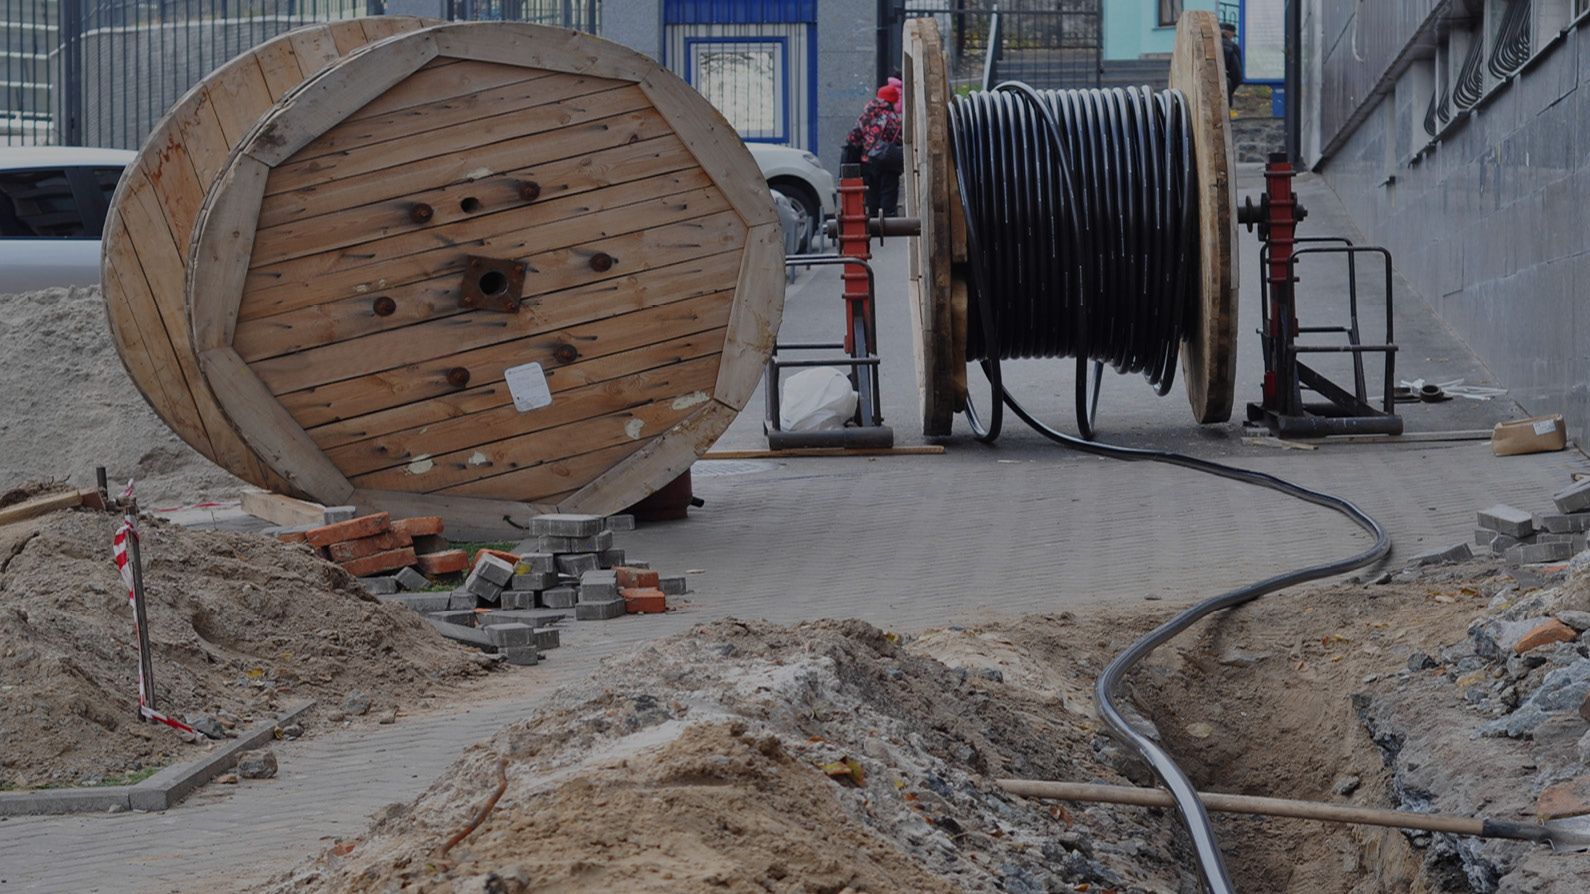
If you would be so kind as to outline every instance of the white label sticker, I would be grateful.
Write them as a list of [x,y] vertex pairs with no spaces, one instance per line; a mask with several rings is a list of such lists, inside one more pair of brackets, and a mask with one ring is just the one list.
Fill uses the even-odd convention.
[[1533,427],[1534,435],[1541,436],[1549,435],[1555,432],[1556,428],[1556,423],[1555,419],[1547,419],[1534,422]]
[[522,413],[548,406],[553,402],[547,380],[540,364],[535,362],[505,369],[504,376],[517,411]]

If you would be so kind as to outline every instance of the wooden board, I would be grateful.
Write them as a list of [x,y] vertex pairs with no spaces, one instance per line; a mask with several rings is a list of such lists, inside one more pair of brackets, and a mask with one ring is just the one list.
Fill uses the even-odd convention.
[[951,209],[953,170],[947,115],[949,96],[947,76],[937,24],[932,18],[908,19],[904,28],[904,139],[907,170],[905,176],[907,213],[921,220],[921,235],[912,242],[908,289],[924,436],[950,435],[954,414],[965,405],[965,332],[957,333],[951,265],[953,259]]
[[[273,491],[291,492],[291,484],[258,458],[229,419],[202,374],[186,322],[186,263],[193,225],[203,200],[227,165],[234,148],[290,89],[372,40],[358,20],[309,27],[274,38],[226,63],[182,97],[153,129],[134,164],[125,172],[113,199],[103,243],[102,279],[107,314],[117,349],[129,376],[164,422],[197,451],[241,477]],[[426,21],[411,17],[382,17],[377,38],[426,26]]]
[[326,523],[326,506],[256,489],[244,489],[241,498],[241,507],[244,512],[280,526],[322,525]]
[[[221,464],[258,486],[333,503],[394,507],[487,527],[530,506],[614,512],[672,479],[713,442],[760,379],[783,310],[782,246],[764,179],[732,129],[702,97],[646,57],[587,36],[522,24],[463,23],[400,31],[350,57],[334,30],[276,47],[250,71],[226,75],[224,93],[274,103],[252,115],[195,106],[194,121],[209,110],[226,151],[197,153],[208,176],[146,189],[190,219],[179,326],[203,354],[186,372],[216,404],[215,415],[256,466]],[[476,309],[459,303],[471,255],[525,265],[515,313]],[[516,405],[508,369],[539,364],[549,405]],[[117,331],[119,344],[143,347],[149,307]],[[210,429],[198,406],[183,416],[186,440]],[[290,61],[313,59],[312,80],[289,84]],[[139,383],[152,402],[171,403],[171,387]]]
[[1201,258],[1201,287],[1193,305],[1200,310],[1184,342],[1182,354],[1183,376],[1194,417],[1201,423],[1217,423],[1229,420],[1235,399],[1237,342],[1238,256],[1233,175],[1235,170],[1222,46],[1215,14],[1208,11],[1188,11],[1179,20],[1169,86],[1184,93],[1190,110],[1198,181]]

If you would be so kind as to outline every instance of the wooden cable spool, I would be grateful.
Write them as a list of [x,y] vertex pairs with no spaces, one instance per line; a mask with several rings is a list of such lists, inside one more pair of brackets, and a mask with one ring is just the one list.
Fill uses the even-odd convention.
[[[968,279],[965,220],[956,182],[948,119],[949,83],[938,27],[932,18],[909,19],[904,26],[904,126],[907,212],[921,221],[921,236],[914,241],[910,261],[910,294],[924,435],[950,435],[954,414],[967,406],[966,356]],[[1197,168],[1202,279],[1195,317],[1182,344],[1182,375],[1196,422],[1208,424],[1229,420],[1235,397],[1238,279],[1233,156],[1222,47],[1215,14],[1193,10],[1179,19],[1169,87],[1183,92],[1192,114],[1193,147]]]
[[[119,350],[141,391],[181,437],[236,475],[261,486],[360,509],[442,515],[453,532],[501,533],[527,510],[615,513],[685,471],[727,427],[755,389],[782,316],[782,236],[764,180],[731,126],[694,90],[650,59],[589,35],[525,24],[389,22],[386,17],[339,24],[362,33],[319,68],[302,64],[236,115],[241,125],[199,133],[179,125],[158,127],[112,207],[113,221],[150,210],[187,238],[164,244],[159,282],[144,276],[141,225],[106,235],[107,300]],[[299,32],[263,45],[206,79],[167,119],[186,121],[255,74],[287,47],[301,58]],[[157,171],[174,147],[206,165],[178,194]],[[145,334],[162,329],[172,335],[156,361]]]

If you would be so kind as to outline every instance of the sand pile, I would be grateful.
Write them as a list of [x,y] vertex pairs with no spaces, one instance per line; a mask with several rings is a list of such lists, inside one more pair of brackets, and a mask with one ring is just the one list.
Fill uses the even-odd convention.
[[[1068,692],[1003,682],[995,670],[948,666],[861,622],[813,622],[789,628],[754,622],[727,621],[706,625],[606,663],[592,681],[556,694],[549,707],[471,749],[411,806],[389,808],[364,840],[343,843],[275,882],[276,890],[534,891],[978,891],[1131,890],[1174,892],[1196,888],[1173,823],[1164,813],[1042,804],[1005,796],[990,780],[1003,775],[1124,782],[1099,756],[1092,720],[1072,710]],[[483,825],[442,859],[436,849],[469,821],[495,787],[500,760],[506,767],[506,791]],[[1069,619],[1039,619],[1064,630]],[[855,769],[834,779],[835,763]]]
[[[312,555],[308,548],[254,535],[193,531],[146,518],[142,528],[146,590],[159,704],[175,715],[232,714],[241,725],[273,716],[285,703],[316,697],[328,714],[356,689],[372,699],[371,721],[391,705],[406,704],[454,679],[481,672],[477,655],[437,635],[415,612],[374,602],[345,572]],[[118,516],[77,510],[0,528],[0,743],[0,788],[83,783],[199,755],[208,744],[185,744],[175,731],[135,723],[136,663],[130,608],[110,553]]]
[[0,384],[6,396],[6,411],[0,414],[0,483],[65,479],[78,486],[93,486],[93,467],[104,464],[117,485],[136,475],[144,506],[182,505],[235,494],[243,483],[184,444],[154,413],[128,378],[112,342],[99,288],[55,288],[0,297],[0,345]]

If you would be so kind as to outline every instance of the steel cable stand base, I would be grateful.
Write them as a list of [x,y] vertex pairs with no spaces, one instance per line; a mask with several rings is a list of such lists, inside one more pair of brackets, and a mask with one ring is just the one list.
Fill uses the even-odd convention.
[[[842,172],[838,220],[834,230],[840,250],[835,255],[793,255],[786,258],[786,267],[841,266],[846,329],[843,342],[776,343],[766,366],[764,430],[771,450],[818,448],[887,449],[894,447],[894,430],[883,424],[875,307],[875,277],[871,263],[869,231],[881,231],[881,221],[868,221],[864,201],[865,188],[857,166],[848,164]],[[857,409],[846,427],[811,431],[785,431],[781,426],[783,369],[845,366],[857,395]],[[843,350],[840,356],[789,358],[789,353]]]
[[[1395,413],[1395,359],[1398,348],[1394,342],[1392,258],[1382,247],[1360,246],[1343,237],[1298,237],[1295,230],[1306,214],[1293,189],[1294,168],[1284,153],[1273,155],[1265,167],[1266,188],[1257,204],[1249,198],[1239,210],[1238,220],[1261,238],[1261,334],[1265,366],[1262,402],[1248,404],[1248,421],[1265,424],[1273,434],[1283,438],[1359,434],[1402,435],[1404,422]],[[1298,317],[1298,261],[1311,255],[1342,258],[1347,265],[1349,313],[1346,325],[1302,326]],[[1364,344],[1360,325],[1357,263],[1364,255],[1380,265],[1385,299],[1385,338],[1382,344]],[[1304,354],[1349,354],[1354,368],[1351,390],[1340,386],[1300,359]],[[1370,403],[1364,357],[1375,352],[1385,355],[1380,409]],[[1335,336],[1343,341],[1333,344],[1298,344],[1298,337],[1308,335]],[[1304,401],[1305,389],[1323,400]]]

